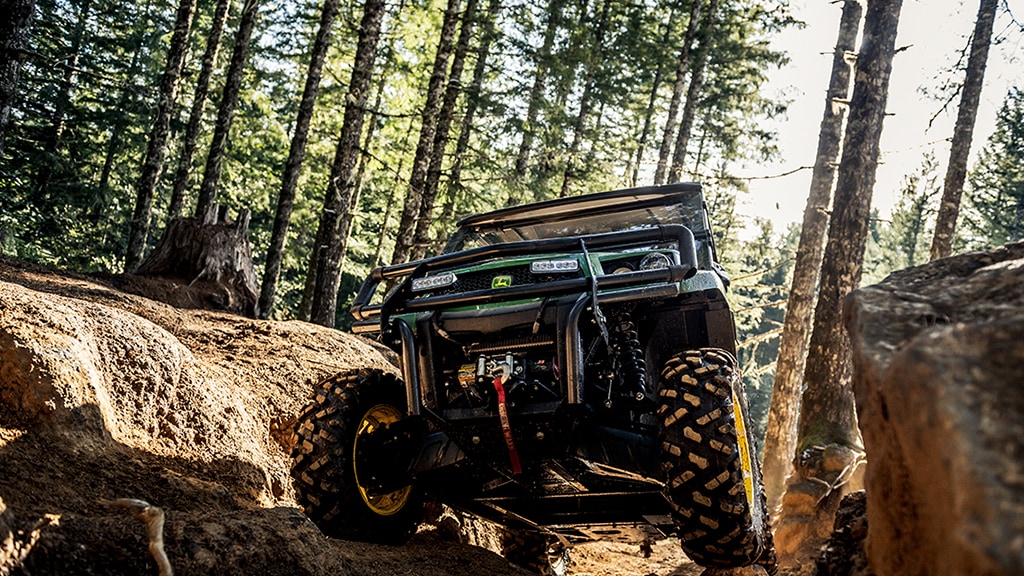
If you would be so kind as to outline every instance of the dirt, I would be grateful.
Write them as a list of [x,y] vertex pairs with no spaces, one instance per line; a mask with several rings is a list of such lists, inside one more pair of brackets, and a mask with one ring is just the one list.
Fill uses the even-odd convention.
[[[389,575],[528,574],[488,549],[463,543],[449,532],[427,525],[404,547],[388,547],[324,537],[296,505],[288,473],[289,425],[320,379],[358,365],[394,370],[388,350],[360,337],[297,321],[261,321],[197,308],[205,302],[184,285],[149,278],[87,276],[57,272],[0,257],[0,574],[157,574],[146,526],[113,502],[126,498],[141,500],[164,512],[163,544],[174,570],[181,574],[294,574]],[[571,574],[595,576],[625,575],[696,576],[702,570],[688,561],[675,540],[657,541],[646,555],[635,544],[583,543],[574,548]]]

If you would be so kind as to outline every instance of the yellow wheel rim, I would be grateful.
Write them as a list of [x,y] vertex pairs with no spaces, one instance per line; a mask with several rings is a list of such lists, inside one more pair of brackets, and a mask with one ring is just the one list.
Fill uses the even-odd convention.
[[408,501],[411,493],[411,486],[407,486],[386,494],[369,495],[360,479],[360,471],[355,462],[355,456],[358,452],[358,445],[361,437],[372,432],[382,426],[398,422],[402,417],[402,413],[392,406],[387,404],[378,404],[369,409],[360,421],[355,436],[353,444],[353,467],[356,485],[363,500],[370,509],[375,513],[382,516],[390,516],[400,511]]
[[753,470],[752,466],[751,453],[746,430],[745,422],[737,395],[733,391],[732,398],[736,432],[743,479],[744,488],[748,504],[748,509],[753,510],[754,504]]

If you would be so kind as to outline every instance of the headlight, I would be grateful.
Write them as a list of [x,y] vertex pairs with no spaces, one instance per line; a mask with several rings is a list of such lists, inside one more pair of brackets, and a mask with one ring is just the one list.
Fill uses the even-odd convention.
[[632,267],[628,264],[624,264],[617,267],[613,269],[612,274],[621,274],[630,273],[634,271]]
[[428,291],[453,285],[457,280],[456,274],[450,272],[419,278],[412,279],[412,292],[419,292]]
[[579,262],[574,259],[561,259],[557,260],[551,260],[533,261],[530,265],[530,271],[535,274],[552,273],[559,273],[574,272],[579,269]]
[[640,263],[640,270],[649,270],[664,269],[670,267],[672,261],[665,254],[658,252],[652,252],[643,258]]

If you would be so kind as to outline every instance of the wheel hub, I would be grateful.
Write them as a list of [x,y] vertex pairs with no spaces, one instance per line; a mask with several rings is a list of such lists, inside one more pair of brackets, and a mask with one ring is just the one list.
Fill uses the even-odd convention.
[[402,509],[408,501],[413,487],[408,485],[386,492],[374,488],[388,483],[388,478],[382,476],[390,473],[385,463],[390,459],[390,451],[381,450],[380,433],[386,431],[389,426],[401,420],[403,415],[398,409],[388,404],[379,404],[370,408],[359,421],[355,436],[353,450],[353,470],[357,488],[363,500],[372,511],[381,516],[393,515]]

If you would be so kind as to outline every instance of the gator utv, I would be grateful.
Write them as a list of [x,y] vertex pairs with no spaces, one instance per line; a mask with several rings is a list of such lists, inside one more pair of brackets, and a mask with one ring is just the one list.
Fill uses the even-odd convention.
[[326,534],[391,543],[408,540],[423,518],[425,501],[439,502],[507,526],[506,557],[544,572],[565,573],[567,544],[583,539],[644,539],[676,533],[687,555],[707,567],[734,567],[758,563],[774,573],[774,551],[759,471],[746,421],[746,401],[735,357],[735,328],[724,294],[729,279],[719,266],[700,184],[682,184],[612,191],[503,209],[464,219],[440,256],[373,270],[351,305],[354,332],[376,338],[400,354],[400,375],[365,369],[339,375],[323,382],[299,417],[292,471],[298,502]]

